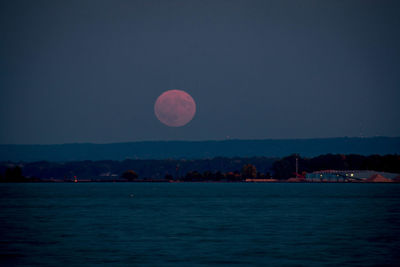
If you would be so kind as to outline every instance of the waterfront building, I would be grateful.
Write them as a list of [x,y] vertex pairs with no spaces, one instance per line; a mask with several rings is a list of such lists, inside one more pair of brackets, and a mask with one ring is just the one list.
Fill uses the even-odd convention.
[[322,170],[306,174],[306,181],[311,182],[365,182],[372,181],[376,180],[376,177],[379,177],[379,181],[384,181],[388,182],[396,178],[397,174],[392,173],[382,172],[363,170]]

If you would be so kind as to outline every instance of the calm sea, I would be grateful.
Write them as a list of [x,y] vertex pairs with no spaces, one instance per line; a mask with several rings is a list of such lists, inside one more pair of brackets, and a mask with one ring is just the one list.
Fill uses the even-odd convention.
[[228,183],[70,183],[38,183],[34,184],[0,184],[0,265],[39,265],[43,266],[102,265],[171,266],[213,265],[272,266],[393,266],[400,264],[400,184],[290,184],[286,183],[262,184]]

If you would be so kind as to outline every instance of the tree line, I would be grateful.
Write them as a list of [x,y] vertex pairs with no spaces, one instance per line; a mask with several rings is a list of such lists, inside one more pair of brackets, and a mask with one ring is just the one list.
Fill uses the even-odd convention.
[[[73,178],[98,180],[123,179],[132,181],[137,180],[169,180],[192,181],[242,181],[248,178],[265,178],[286,179],[314,171],[330,169],[341,170],[369,170],[400,173],[400,155],[375,155],[365,156],[359,155],[327,154],[310,158],[302,157],[294,154],[280,159],[263,157],[241,158],[227,158],[221,157],[210,159],[186,160],[149,160],[97,161],[53,162],[44,161],[27,163],[23,162],[0,162],[0,181],[39,181],[43,179],[55,179],[68,180]],[[298,174],[296,174],[296,157],[298,164]]]
[[205,159],[189,160],[185,159],[177,160],[173,159],[157,160],[135,160],[129,159],[121,161],[106,160],[100,161],[89,161],[55,162],[44,161],[36,162],[0,162],[0,177],[5,178],[4,174],[7,169],[20,168],[25,177],[45,179],[71,179],[76,176],[79,179],[87,179],[106,180],[123,178],[128,174],[123,175],[126,171],[131,170],[135,172],[139,179],[144,179],[159,180],[171,177],[174,179],[183,179],[191,177],[193,172],[199,172],[206,177],[210,177],[220,173],[225,173],[237,171],[240,172],[244,164],[251,164],[257,167],[259,171],[264,173],[269,172],[273,164],[277,158],[258,157],[244,158],[237,157],[233,158],[217,157],[210,159]]

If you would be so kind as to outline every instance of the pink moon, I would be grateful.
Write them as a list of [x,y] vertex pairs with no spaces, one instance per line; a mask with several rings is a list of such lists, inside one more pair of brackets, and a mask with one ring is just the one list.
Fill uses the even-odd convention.
[[190,122],[193,118],[195,114],[196,110],[196,105],[194,99],[187,93],[181,90],[175,90],[167,90],[159,96],[156,101],[154,106],[154,110],[155,114],[159,121],[168,126],[173,127],[178,127],[183,126]]

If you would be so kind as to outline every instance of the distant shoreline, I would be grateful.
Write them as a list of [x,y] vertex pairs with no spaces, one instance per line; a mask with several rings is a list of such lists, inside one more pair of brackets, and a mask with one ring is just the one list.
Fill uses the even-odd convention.
[[281,158],[296,153],[306,157],[312,157],[327,153],[338,154],[383,155],[400,153],[400,137],[339,137],[337,138],[283,139],[267,139],[247,140],[243,139],[210,141],[150,141],[100,144],[88,143],[80,143],[45,145],[24,145],[0,144],[0,161],[51,161],[55,162],[96,160],[119,160],[136,159],[147,160],[152,159],[156,160],[167,159],[200,159],[220,157],[264,157]]
[[252,181],[248,182],[244,181],[187,181],[176,181],[154,180],[128,181],[126,180],[95,180],[91,181],[87,180],[83,180],[75,182],[76,181],[56,180],[42,180],[38,181],[19,181],[21,182],[11,181],[1,182],[0,184],[15,184],[38,183],[55,183],[53,184],[61,183],[65,184],[66,183],[74,184],[85,183],[232,183],[255,184],[282,183],[293,184],[330,184],[334,183],[347,184],[400,184],[400,181],[382,182],[360,181],[287,181],[283,180],[271,181]]

